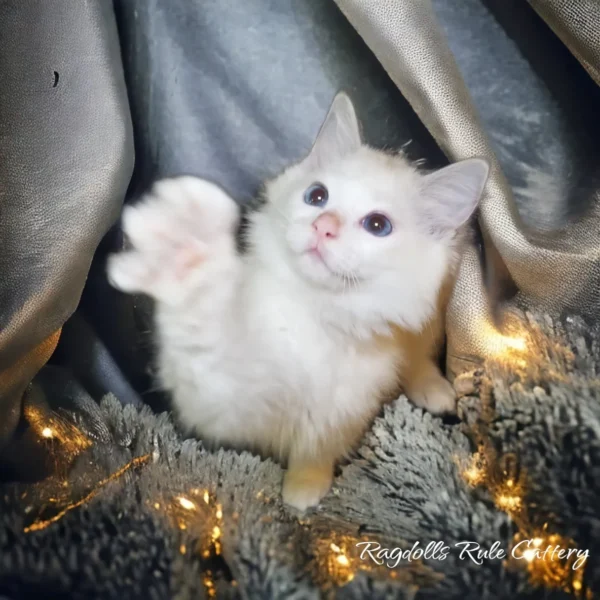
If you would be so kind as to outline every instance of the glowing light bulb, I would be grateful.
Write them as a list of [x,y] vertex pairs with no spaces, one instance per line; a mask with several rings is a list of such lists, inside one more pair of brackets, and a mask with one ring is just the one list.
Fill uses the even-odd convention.
[[501,510],[510,511],[519,509],[521,505],[521,500],[518,496],[514,496],[502,494],[496,497],[496,503]]
[[488,354],[492,356],[501,357],[506,354],[510,354],[510,351],[515,351],[522,352],[527,350],[527,343],[524,338],[516,336],[514,337],[501,334],[495,327],[488,323],[482,324],[482,330],[484,337],[484,343]]
[[44,427],[46,428],[42,429],[41,434],[44,438],[50,439],[54,437],[54,430],[49,427]]
[[331,550],[332,550],[337,553],[341,553],[341,549],[336,544],[332,543],[330,545]]
[[543,539],[541,538],[534,538],[532,541],[532,545],[533,543],[534,547],[539,548],[543,542]]
[[337,563],[345,567],[349,566],[350,563],[348,559],[345,555],[341,554],[336,557],[336,559]]
[[468,484],[474,486],[478,484],[482,481],[484,477],[484,473],[482,469],[478,469],[477,467],[471,467],[462,472],[463,477]]
[[536,557],[536,551],[533,549],[528,549],[523,552],[523,558],[528,562],[532,562]]
[[524,351],[527,347],[524,338],[513,338],[506,336],[502,336],[502,340],[505,346],[512,349],[520,351]]
[[194,510],[196,507],[196,505],[186,497],[180,496],[178,499],[179,504],[185,509],[188,510]]
[[209,495],[208,491],[205,491],[203,497],[204,502],[207,504],[209,503]]

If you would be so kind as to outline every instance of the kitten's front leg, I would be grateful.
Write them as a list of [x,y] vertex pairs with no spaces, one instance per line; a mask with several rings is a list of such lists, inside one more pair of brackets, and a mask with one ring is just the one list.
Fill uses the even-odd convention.
[[292,454],[290,457],[287,470],[284,476],[282,492],[283,502],[299,510],[303,511],[310,507],[316,506],[329,490],[333,480],[334,461],[328,458],[313,457],[309,458]]
[[117,288],[125,292],[146,294],[165,306],[177,310],[191,303],[203,302],[208,310],[210,304],[219,310],[231,290],[239,262],[235,247],[234,231],[240,215],[236,203],[215,184],[193,177],[185,176],[159,181],[149,195],[136,205],[126,207],[123,213],[123,229],[131,244],[131,249],[110,257],[108,265],[109,280]]
[[456,395],[453,386],[443,375],[435,363],[429,358],[423,357],[418,364],[413,365],[404,383],[404,390],[409,399],[417,406],[424,408],[433,414],[452,413],[456,412]]
[[456,395],[453,387],[443,375],[432,357],[437,354],[443,340],[444,332],[444,310],[451,288],[446,286],[442,290],[438,299],[438,309],[420,333],[413,332],[402,329],[395,330],[395,335],[399,344],[404,350],[405,361],[402,372],[402,383],[404,391],[408,397],[416,406],[424,408],[433,414],[456,413]]

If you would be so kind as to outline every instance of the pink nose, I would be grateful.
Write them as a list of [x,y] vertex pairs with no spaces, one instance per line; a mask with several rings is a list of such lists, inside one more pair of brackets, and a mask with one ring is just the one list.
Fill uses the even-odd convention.
[[323,212],[313,223],[313,227],[319,238],[334,238],[338,236],[341,225],[339,218],[334,214],[330,212]]

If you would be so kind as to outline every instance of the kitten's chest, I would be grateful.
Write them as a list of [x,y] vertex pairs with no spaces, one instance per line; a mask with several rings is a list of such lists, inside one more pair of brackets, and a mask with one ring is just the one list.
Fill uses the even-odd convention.
[[359,341],[325,326],[312,306],[307,306],[293,298],[272,298],[271,309],[263,322],[261,352],[273,366],[274,377],[285,379],[286,384],[304,398],[322,402],[322,398],[351,394],[356,396],[375,395],[384,388],[389,388],[396,379],[397,368],[400,358],[399,348],[395,344],[378,342],[377,340]]

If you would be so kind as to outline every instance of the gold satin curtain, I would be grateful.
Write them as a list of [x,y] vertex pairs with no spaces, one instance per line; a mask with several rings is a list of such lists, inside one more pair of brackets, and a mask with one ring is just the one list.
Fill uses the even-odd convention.
[[[597,314],[600,303],[600,231],[598,217],[594,205],[587,214],[545,238],[528,231],[516,209],[512,192],[479,119],[452,52],[436,18],[435,10],[430,0],[335,0],[339,7],[368,45],[450,160],[455,161],[474,156],[486,156],[492,164],[492,171],[480,209],[479,222],[485,246],[485,265],[474,247],[469,250],[463,261],[458,280],[447,314],[448,356],[449,373],[454,375],[489,355],[496,346],[489,343],[498,327],[495,315],[498,301],[506,290],[516,288],[518,294],[512,300],[553,312],[575,312],[589,317]],[[600,85],[600,0],[530,0],[530,4],[585,68],[596,83]]]

